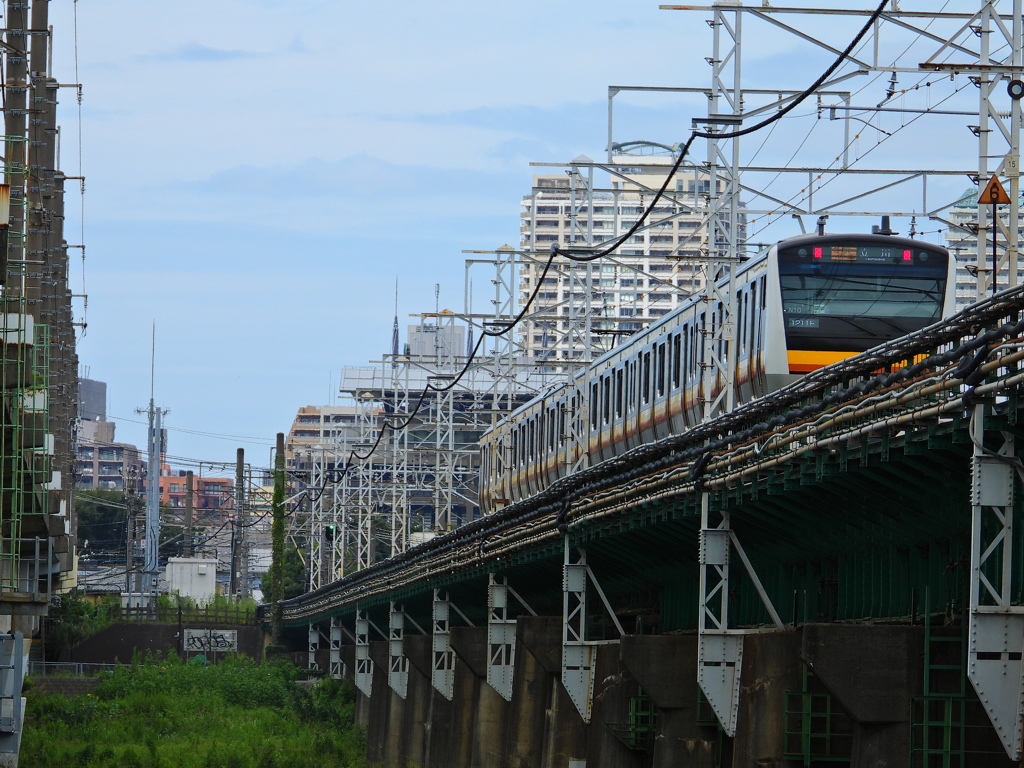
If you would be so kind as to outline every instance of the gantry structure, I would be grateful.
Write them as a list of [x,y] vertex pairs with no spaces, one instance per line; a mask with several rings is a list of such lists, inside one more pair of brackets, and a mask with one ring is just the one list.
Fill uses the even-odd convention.
[[0,665],[9,671],[0,676],[0,752],[16,753],[21,739],[21,679],[27,650],[52,597],[74,568],[73,453],[77,407],[77,355],[71,291],[68,280],[68,247],[63,230],[65,176],[57,166],[57,97],[63,86],[51,71],[52,32],[48,0],[7,1],[2,45],[4,136],[0,229],[0,333],[2,337],[0,368]]

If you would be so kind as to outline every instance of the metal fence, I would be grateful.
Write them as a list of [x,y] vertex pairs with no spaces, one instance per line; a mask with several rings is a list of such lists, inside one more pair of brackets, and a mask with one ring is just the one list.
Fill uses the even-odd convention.
[[112,672],[116,668],[125,665],[113,664],[78,662],[52,662],[30,661],[28,675],[32,676],[94,677]]

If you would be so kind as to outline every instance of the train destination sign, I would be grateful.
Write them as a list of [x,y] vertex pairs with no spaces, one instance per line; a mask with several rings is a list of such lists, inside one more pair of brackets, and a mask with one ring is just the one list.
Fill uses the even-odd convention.
[[931,259],[935,261],[937,266],[941,264],[940,253],[922,248],[911,248],[870,243],[848,243],[832,245],[802,246],[780,252],[780,261],[784,263],[810,264],[833,263],[892,264],[892,265],[925,264]]

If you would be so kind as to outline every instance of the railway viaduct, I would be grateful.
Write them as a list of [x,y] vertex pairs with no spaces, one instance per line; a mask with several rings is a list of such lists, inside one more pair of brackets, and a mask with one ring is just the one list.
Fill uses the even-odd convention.
[[1016,766],[1021,759],[1024,610],[1021,527],[1012,524],[1020,506],[1022,466],[1016,451],[1024,369],[1024,288],[1004,292],[938,325],[809,375],[796,384],[684,434],[650,444],[562,480],[540,494],[284,604],[284,620],[294,631],[309,632],[311,663],[354,679],[371,758],[389,766],[627,767],[654,766]]

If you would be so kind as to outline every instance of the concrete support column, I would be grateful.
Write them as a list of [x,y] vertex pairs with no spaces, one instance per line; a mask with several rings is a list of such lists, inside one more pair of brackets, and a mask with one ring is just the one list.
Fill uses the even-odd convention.
[[923,691],[923,669],[924,637],[923,626],[871,626],[812,624],[804,627],[801,655],[818,679],[855,723],[851,768],[874,768],[904,764],[905,756],[910,754],[911,740],[910,716],[912,699]]
[[456,734],[456,748],[451,756],[453,766],[472,766],[476,768],[505,768],[504,751],[509,704],[491,685],[483,684],[487,677],[488,629],[473,627],[451,627],[451,645],[461,663],[456,667],[455,714],[452,724]]
[[657,768],[680,765],[709,768],[715,765],[715,746],[711,731],[699,727],[697,706],[700,692],[696,674],[698,637],[693,636],[652,635],[648,636],[628,635],[623,637],[620,649],[620,658],[624,667],[656,705],[658,719],[652,765]]

